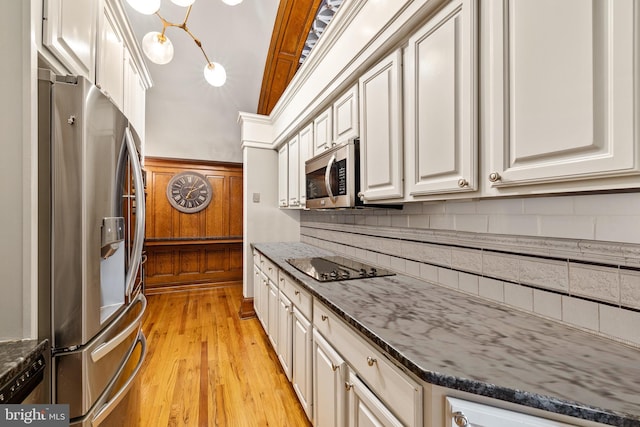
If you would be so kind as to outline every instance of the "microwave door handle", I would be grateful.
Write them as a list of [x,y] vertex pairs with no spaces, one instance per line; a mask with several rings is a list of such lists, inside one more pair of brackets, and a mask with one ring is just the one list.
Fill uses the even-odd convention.
[[330,180],[331,172],[332,167],[336,160],[336,156],[337,155],[333,154],[330,159],[326,167],[325,174],[325,185],[327,192],[328,195],[331,200],[331,201],[335,203],[336,199],[331,190]]

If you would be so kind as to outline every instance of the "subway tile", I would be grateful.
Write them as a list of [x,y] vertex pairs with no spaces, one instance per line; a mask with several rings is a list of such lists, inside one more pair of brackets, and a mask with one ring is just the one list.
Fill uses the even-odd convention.
[[539,234],[538,221],[538,217],[534,215],[506,215],[500,214],[498,215],[490,215],[488,221],[488,233],[519,235],[530,236],[536,236]]
[[562,320],[567,323],[594,331],[599,331],[599,304],[597,303],[567,296],[562,296]]
[[357,215],[358,216],[354,216],[354,224],[357,225],[366,225],[366,218],[365,216]]
[[600,304],[599,308],[600,330],[601,333],[634,343],[635,345],[640,344],[640,328],[637,326],[640,325],[640,313],[615,307]]
[[423,212],[423,206],[422,202],[407,202],[409,203],[404,203],[402,211],[406,214],[410,215],[417,214],[422,214]]
[[457,289],[459,287],[458,272],[455,270],[439,267],[438,270],[438,284],[449,287]]
[[429,215],[420,214],[418,215],[408,215],[408,226],[412,228],[429,228]]
[[376,261],[378,266],[388,268],[391,266],[391,257],[388,255],[380,253],[377,254],[377,259]]
[[479,277],[479,295],[483,297],[502,302],[504,301],[504,282],[497,280],[489,278],[483,277]]
[[454,230],[454,215],[430,215],[430,228],[436,230]]
[[519,270],[519,282],[545,288],[563,291],[567,292],[569,288],[568,279],[568,262],[521,257],[518,264]]
[[451,267],[451,250],[449,247],[411,242],[401,242],[401,253],[404,258],[411,259],[422,262],[426,262],[447,267]]
[[478,296],[479,290],[479,277],[478,275],[461,272],[459,274],[459,290],[467,292]]
[[372,226],[377,226],[378,224],[378,217],[373,215],[369,215],[365,217],[365,225]]
[[420,263],[410,260],[405,260],[405,273],[414,277],[420,277]]
[[540,315],[558,320],[562,320],[562,299],[561,295],[541,290],[535,289],[533,291],[533,308],[534,312]]
[[438,267],[430,264],[420,263],[420,277],[423,279],[428,281],[432,283],[438,283]]
[[394,256],[390,256],[390,266],[393,271],[404,273],[406,272],[406,260],[403,258],[396,257]]
[[508,304],[530,312],[533,311],[533,289],[528,287],[523,286],[510,283],[504,283],[504,302]]
[[483,261],[482,275],[489,276],[496,278],[514,281],[518,281],[518,258],[508,255],[491,252],[483,251],[482,257]]
[[391,225],[391,218],[393,217],[386,215],[380,215],[382,216],[378,216],[378,226],[390,227]]
[[574,196],[574,213],[581,215],[616,216],[636,215],[640,215],[640,195],[637,193],[614,193],[610,194],[597,194]]
[[640,309],[640,272],[621,270],[620,273],[620,303],[624,306]]
[[595,235],[595,217],[587,216],[581,216],[567,215],[565,216],[540,216],[540,235],[545,236],[559,238],[582,239],[594,239]]
[[344,252],[345,256],[353,258],[356,257],[356,248],[352,246],[349,246],[345,245],[345,250]]
[[460,214],[456,214],[454,220],[454,226],[457,231],[461,231],[479,233],[486,233],[488,230],[488,215],[476,215]]
[[404,227],[404,228],[408,227],[408,215],[395,215],[393,216],[389,216],[391,219],[391,226],[394,227]]
[[424,202],[422,206],[422,212],[426,214],[444,214],[445,212],[445,202],[439,201],[435,201],[433,202]]
[[473,214],[477,213],[477,202],[473,201],[461,200],[447,200],[444,207],[446,213],[451,214]]
[[618,216],[600,216],[596,217],[595,234],[595,239],[598,240],[640,244],[640,215],[632,215],[624,216],[620,215]]
[[570,293],[596,299],[615,303],[619,303],[620,299],[620,285],[619,272],[617,268],[612,268],[578,264],[574,263],[569,263],[569,289]]
[[365,258],[368,262],[377,263],[378,261],[378,253],[373,251],[368,251],[367,249],[366,253]]
[[480,274],[482,273],[482,254],[481,250],[454,248],[451,249],[451,264],[454,269]]
[[367,253],[368,251],[359,247],[356,247],[355,254],[356,258],[360,260],[366,260],[367,258]]
[[574,213],[573,205],[574,207],[573,196],[561,196],[559,197],[536,197],[523,199],[523,211],[525,214],[548,215],[570,215]]
[[522,215],[524,211],[523,206],[523,199],[485,199],[477,202],[477,212],[481,214],[489,214],[518,215]]

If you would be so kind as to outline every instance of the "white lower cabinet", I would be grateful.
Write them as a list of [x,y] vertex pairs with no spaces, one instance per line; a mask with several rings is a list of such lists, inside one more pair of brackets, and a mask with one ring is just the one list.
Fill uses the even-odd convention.
[[398,427],[403,427],[404,425],[398,418],[393,415],[381,400],[377,398],[357,376],[353,372],[349,372],[349,379],[345,386],[347,390],[348,427],[367,427],[371,426]]
[[292,332],[293,328],[292,315],[293,312],[291,302],[281,290],[279,291],[278,312],[278,341],[277,354],[286,376],[291,382],[292,378]]
[[293,309],[292,360],[292,385],[308,418],[311,420],[313,415],[312,406],[312,329],[310,321],[294,305]]
[[268,284],[268,294],[267,298],[268,302],[268,312],[267,333],[273,348],[277,350],[278,346],[278,321],[279,295],[277,285],[269,279]]
[[575,425],[538,417],[504,409],[450,397],[446,397],[446,427],[511,427],[515,426],[532,427],[569,427]]
[[346,425],[346,409],[345,384],[347,379],[348,369],[347,365],[337,352],[322,336],[314,327],[313,334],[313,393],[314,423],[315,427],[342,427]]

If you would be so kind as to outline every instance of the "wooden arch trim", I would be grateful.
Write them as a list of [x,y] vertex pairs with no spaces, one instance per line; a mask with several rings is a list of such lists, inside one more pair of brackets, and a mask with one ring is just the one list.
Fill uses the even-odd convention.
[[272,110],[298,69],[299,61],[305,42],[314,19],[322,0],[281,0],[278,9],[264,71],[257,111],[258,114],[266,115],[270,114]]

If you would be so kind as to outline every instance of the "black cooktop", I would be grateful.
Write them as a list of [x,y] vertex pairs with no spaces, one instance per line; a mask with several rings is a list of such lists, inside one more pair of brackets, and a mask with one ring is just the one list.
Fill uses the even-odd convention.
[[300,271],[321,282],[338,281],[358,279],[374,277],[390,276],[396,274],[388,270],[379,268],[343,257],[339,256],[327,256],[325,257],[299,258],[287,259],[288,263]]

